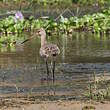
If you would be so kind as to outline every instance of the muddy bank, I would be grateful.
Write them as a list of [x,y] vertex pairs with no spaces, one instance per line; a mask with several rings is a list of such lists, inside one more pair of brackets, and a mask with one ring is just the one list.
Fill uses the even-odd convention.
[[84,102],[85,101],[76,101],[74,100],[70,101],[66,100],[50,101],[41,101],[37,100],[37,101],[28,100],[24,99],[25,100],[21,99],[8,99],[10,98],[2,100],[0,102],[0,109],[3,110],[109,110],[110,106],[110,102],[94,102],[90,101],[92,102],[88,101]]

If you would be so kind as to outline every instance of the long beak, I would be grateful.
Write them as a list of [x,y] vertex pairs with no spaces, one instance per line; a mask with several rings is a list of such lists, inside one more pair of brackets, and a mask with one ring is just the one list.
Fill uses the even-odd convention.
[[[21,44],[23,44],[28,41],[34,38],[36,36],[31,36],[31,37],[23,41]],[[36,33],[37,36],[39,36],[39,30],[37,30]]]

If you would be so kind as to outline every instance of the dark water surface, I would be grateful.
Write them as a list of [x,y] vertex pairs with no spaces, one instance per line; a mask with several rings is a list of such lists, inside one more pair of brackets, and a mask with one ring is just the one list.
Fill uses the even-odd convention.
[[6,52],[1,49],[0,58],[0,93],[3,94],[16,93],[16,86],[18,87],[19,93],[29,93],[30,91],[39,95],[51,93],[49,94],[53,94],[54,91],[56,95],[67,95],[72,96],[76,98],[78,97],[82,97],[84,93],[87,89],[88,83],[91,79],[94,72],[97,74],[103,74],[105,71],[109,76],[110,68],[110,36],[102,36],[96,35],[89,33],[82,33],[74,32],[72,36],[70,35],[56,35],[48,36],[47,39],[50,42],[54,42],[60,47],[61,53],[57,58],[56,61],[57,62],[56,66],[55,77],[56,79],[54,83],[54,85],[52,81],[47,82],[46,80],[41,80],[46,77],[46,69],[45,64],[43,60],[40,56],[39,53],[40,43],[40,39],[36,38],[22,45],[17,45],[12,49],[3,49],[7,51]]

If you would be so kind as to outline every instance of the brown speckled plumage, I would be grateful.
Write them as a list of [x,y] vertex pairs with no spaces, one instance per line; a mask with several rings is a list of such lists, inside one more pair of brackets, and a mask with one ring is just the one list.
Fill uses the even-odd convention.
[[46,38],[46,34],[45,30],[41,28],[39,31],[39,35],[41,36],[41,42],[40,55],[45,58],[54,57],[58,55],[59,53],[60,55],[60,50],[56,44],[49,43],[51,44],[47,43]]
[[40,53],[41,57],[43,57],[45,59],[47,71],[47,78],[48,80],[49,72],[49,71],[47,59],[50,58],[51,58],[53,66],[52,70],[53,74],[53,80],[54,82],[54,77],[55,63],[55,58],[59,53],[60,55],[60,50],[57,45],[52,43],[48,44],[46,40],[46,33],[44,29],[42,27],[39,31],[38,29],[38,35],[40,35],[41,39],[41,44]]
[[40,48],[40,54],[41,56],[46,58],[50,57],[54,57],[58,55],[60,52],[60,51],[57,45],[53,44],[46,44]]

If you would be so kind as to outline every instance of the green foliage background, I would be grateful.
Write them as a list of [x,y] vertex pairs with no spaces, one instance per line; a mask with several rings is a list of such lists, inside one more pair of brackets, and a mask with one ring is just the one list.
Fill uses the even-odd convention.
[[110,0],[0,0],[0,2],[5,3],[13,3],[17,4],[15,3],[19,4],[23,3],[27,3],[29,5],[36,4],[40,5],[39,4],[46,6],[47,5],[62,5],[62,2],[64,6],[66,4],[67,5],[75,4],[86,5],[84,4],[90,5],[97,4],[95,3],[102,4],[106,4],[110,3]]

